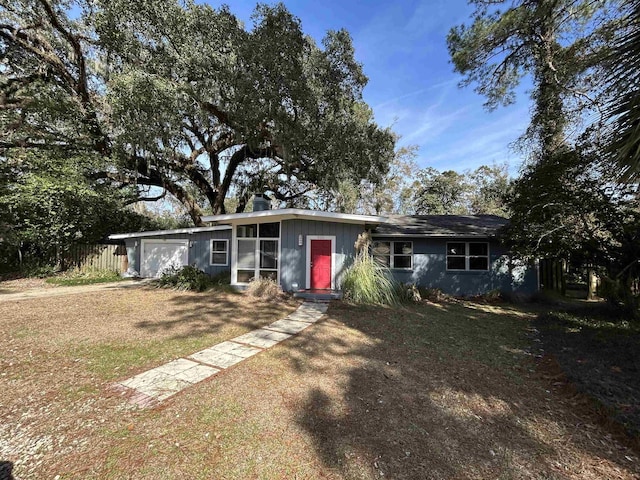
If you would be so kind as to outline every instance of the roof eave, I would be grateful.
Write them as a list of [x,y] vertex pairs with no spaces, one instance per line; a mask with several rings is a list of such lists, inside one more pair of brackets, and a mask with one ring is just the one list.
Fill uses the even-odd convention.
[[136,232],[113,234],[106,237],[111,240],[118,240],[130,238],[148,237],[169,235],[176,234],[192,234],[201,232],[216,231],[227,230],[231,229],[231,226],[223,225],[218,226],[198,227],[167,230]]

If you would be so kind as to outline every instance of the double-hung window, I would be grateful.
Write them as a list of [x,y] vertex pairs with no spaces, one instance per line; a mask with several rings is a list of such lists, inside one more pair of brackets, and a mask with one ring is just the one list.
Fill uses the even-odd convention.
[[278,222],[270,223],[239,225],[236,230],[237,240],[237,283],[247,283],[254,278],[269,278],[277,281],[278,274],[279,260],[278,256],[279,248],[280,225]]
[[488,242],[448,242],[447,247],[446,266],[447,270],[466,271],[487,271],[489,268],[489,249]]
[[224,239],[211,239],[210,258],[210,265],[215,266],[228,266],[228,240]]
[[372,253],[375,260],[384,266],[394,269],[405,269],[409,270],[413,268],[413,243],[404,241],[374,241],[372,247]]

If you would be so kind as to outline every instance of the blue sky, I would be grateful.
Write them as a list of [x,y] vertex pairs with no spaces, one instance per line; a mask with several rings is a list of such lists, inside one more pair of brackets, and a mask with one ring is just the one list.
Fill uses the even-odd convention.
[[[453,72],[446,45],[446,34],[452,26],[469,22],[472,7],[464,0],[424,0],[374,1],[330,0],[314,1],[293,0],[284,2],[288,9],[301,20],[304,31],[319,42],[327,30],[345,28],[353,37],[357,60],[362,63],[369,82],[364,92],[365,101],[373,108],[377,122],[382,126],[391,126],[402,138],[399,145],[419,145],[418,165],[422,168],[430,166],[440,170],[454,169],[460,172],[483,165],[508,163],[511,175],[516,176],[523,159],[509,147],[524,132],[529,120],[529,104],[527,96],[521,93],[516,104],[488,112],[483,107],[484,99],[468,87],[460,90],[457,85],[462,77]],[[250,16],[257,2],[240,0],[228,3],[232,12],[251,26]],[[216,8],[223,2],[208,0]]]

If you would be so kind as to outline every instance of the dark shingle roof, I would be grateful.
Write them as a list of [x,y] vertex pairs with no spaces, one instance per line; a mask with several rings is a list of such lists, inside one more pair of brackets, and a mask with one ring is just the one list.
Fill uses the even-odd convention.
[[508,223],[507,218],[491,215],[462,216],[458,215],[426,215],[422,216],[388,216],[388,222],[378,225],[372,233],[376,235],[395,235],[449,237],[488,237],[495,236],[500,228]]

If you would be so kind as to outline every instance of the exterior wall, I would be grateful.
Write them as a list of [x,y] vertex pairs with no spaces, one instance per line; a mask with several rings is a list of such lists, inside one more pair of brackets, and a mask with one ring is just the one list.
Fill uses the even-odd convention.
[[[446,271],[446,242],[451,241],[482,241],[477,239],[437,239],[402,237],[374,237],[377,241],[413,241],[413,270],[391,270],[398,281],[415,284],[427,288],[438,288],[448,294],[465,296],[486,293],[493,290],[530,294],[537,290],[537,271],[531,266],[517,265],[509,261],[506,250],[498,242],[489,242],[490,267],[488,271]],[[307,236],[334,236],[336,240],[335,247],[335,286],[339,290],[344,270],[350,265],[355,253],[354,244],[358,236],[364,229],[363,225],[305,220],[283,220],[281,224],[280,257],[280,283],[284,290],[291,291],[295,283],[301,289],[306,288],[307,250]],[[232,230],[222,230],[189,234],[164,235],[156,237],[144,237],[145,240],[162,239],[186,239],[192,242],[189,252],[188,263],[212,275],[231,269]],[[211,239],[225,239],[229,241],[228,266],[210,266]],[[141,238],[130,238],[125,240],[129,261],[129,271],[140,273]],[[303,236],[302,246],[298,245],[299,235]]]
[[489,242],[489,257],[490,265],[488,271],[446,271],[446,242],[463,241],[483,241],[477,238],[461,239],[463,238],[436,239],[401,237],[375,237],[374,240],[387,241],[413,241],[413,270],[392,269],[394,277],[401,282],[414,284],[427,288],[438,288],[450,295],[466,296],[482,294],[495,290],[528,294],[534,293],[537,289],[537,274],[535,267],[524,265],[517,265],[510,261],[505,248],[495,241]]
[[[355,249],[354,245],[358,235],[365,230],[362,225],[304,220],[284,220],[281,224],[280,269],[280,283],[285,291],[293,291],[293,284],[297,282],[298,288],[306,288],[306,270],[308,262],[306,256],[306,244],[308,235],[328,236],[335,236],[336,240],[335,251],[335,272],[336,278],[335,285],[338,290],[341,284],[342,275],[345,269],[351,262],[355,254]],[[303,238],[302,246],[297,245],[300,234]]]
[[[188,264],[194,266],[212,276],[231,269],[231,230],[219,230],[221,231],[201,232],[190,234],[181,234],[165,235],[154,237],[130,238],[125,240],[128,253],[133,250],[133,256],[135,264],[131,266],[131,255],[129,258],[129,271],[134,270],[139,274],[140,272],[141,261],[140,257],[141,251],[141,240],[149,241],[156,240],[162,240],[181,239],[188,240],[193,244],[189,247],[188,258]],[[211,239],[228,240],[229,249],[227,266],[211,266],[210,261]]]

